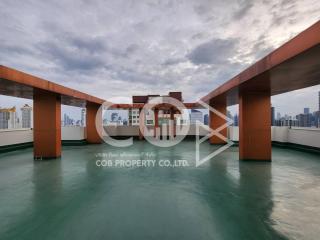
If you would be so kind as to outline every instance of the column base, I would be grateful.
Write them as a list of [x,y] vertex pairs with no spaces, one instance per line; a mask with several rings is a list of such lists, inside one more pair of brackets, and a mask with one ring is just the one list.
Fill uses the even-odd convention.
[[61,158],[61,155],[57,156],[53,156],[39,157],[34,156],[34,161],[39,161],[48,160],[52,160],[56,159]]
[[86,141],[86,143],[92,145],[92,144],[97,145],[97,144],[101,144],[104,142],[101,140],[97,141]]
[[272,160],[270,159],[253,159],[243,158],[245,159],[240,159],[240,161],[249,162],[272,162]]
[[210,145],[217,146],[223,146],[227,144],[228,143],[213,143],[209,142]]

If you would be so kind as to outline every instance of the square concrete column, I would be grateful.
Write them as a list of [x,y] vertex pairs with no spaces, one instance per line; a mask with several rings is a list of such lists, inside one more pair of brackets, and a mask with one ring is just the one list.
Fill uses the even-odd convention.
[[[218,129],[218,128],[227,123],[226,119],[224,119],[219,116],[215,113],[211,111],[209,111],[209,127],[214,130]],[[226,99],[222,99],[216,100],[214,99],[210,101],[210,106],[214,108],[216,110],[224,115],[227,115],[227,108]],[[209,140],[211,144],[225,144],[226,142],[222,139],[214,135],[212,136],[211,136]],[[227,138],[227,128],[223,128],[219,133],[225,137]]]
[[33,103],[34,113],[34,127],[33,131],[34,135],[34,159],[45,159],[56,158],[61,156],[61,96],[57,94],[47,91],[38,89],[34,89]]
[[[99,104],[88,102],[87,101],[86,110],[86,138],[87,142],[93,144],[97,144],[102,143],[102,140],[98,132],[103,130],[99,128],[102,128],[102,111],[99,111],[99,109],[101,105]],[[96,116],[98,116],[98,129],[96,127]]]
[[244,92],[240,93],[239,104],[239,154],[240,160],[248,160],[271,161],[271,101],[270,92],[267,91],[263,92]]

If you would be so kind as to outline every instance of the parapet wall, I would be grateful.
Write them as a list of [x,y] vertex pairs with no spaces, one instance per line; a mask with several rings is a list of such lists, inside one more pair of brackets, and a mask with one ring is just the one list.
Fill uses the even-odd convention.
[[[316,148],[320,148],[320,129],[314,128],[300,128],[278,127],[272,127],[271,131],[272,133],[272,141],[280,143],[289,143],[302,145]],[[33,129],[14,129],[12,130],[0,130],[0,146],[6,146],[10,145],[28,143],[33,142]],[[86,139],[85,132],[85,127],[71,126],[73,127],[62,127],[62,141],[71,141],[84,140]],[[139,130],[138,126],[109,126],[105,128],[110,136],[139,136]],[[228,137],[233,141],[239,141],[239,127],[228,127]],[[188,135],[193,136],[196,134],[196,126],[191,124]],[[208,132],[204,129],[200,128],[200,135],[206,135]]]
[[[272,140],[273,142],[284,143],[289,143],[312,147],[316,148],[320,148],[320,129],[318,128],[299,128],[295,127],[291,128],[287,127],[277,127],[273,126],[271,129],[272,136]],[[233,141],[239,141],[239,128],[237,127],[229,127],[228,132],[228,137]]]

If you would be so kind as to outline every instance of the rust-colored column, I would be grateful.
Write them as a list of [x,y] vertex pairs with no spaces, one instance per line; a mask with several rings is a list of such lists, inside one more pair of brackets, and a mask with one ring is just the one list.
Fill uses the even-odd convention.
[[99,127],[102,127],[102,112],[100,111],[98,111],[101,105],[89,102],[87,102],[86,111],[86,138],[87,142],[93,144],[97,144],[102,143],[102,140],[99,134],[98,135],[98,130],[96,127],[96,117],[98,113],[99,115],[99,123]]
[[244,92],[240,93],[239,106],[239,154],[240,160],[258,160],[271,161],[271,117],[271,102],[270,93],[267,91],[263,92]]
[[[215,130],[225,124],[226,124],[226,120],[222,118],[215,113],[211,111],[209,111],[209,127],[214,130]],[[224,98],[225,99],[221,99],[217,100],[213,99],[210,101],[210,106],[212,107],[219,112],[224,115],[227,115],[227,108],[226,99]],[[209,140],[211,144],[225,144],[226,142],[222,139],[214,135],[212,136],[211,136]],[[227,137],[227,128],[223,128],[219,133],[225,137]]]
[[61,156],[61,99],[60,95],[50,92],[43,90],[38,89],[34,89],[33,103],[34,113],[34,130],[33,128],[34,136],[34,159],[45,159],[56,158]]
[[160,111],[156,108],[155,107],[154,112],[155,123],[154,126],[154,137],[157,138],[161,136],[157,136],[157,130],[159,126],[158,117],[158,111]]

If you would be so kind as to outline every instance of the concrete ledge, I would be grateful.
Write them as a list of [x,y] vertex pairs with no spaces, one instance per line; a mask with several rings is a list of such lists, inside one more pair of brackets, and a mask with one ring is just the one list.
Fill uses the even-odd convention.
[[[281,142],[273,141],[272,144],[273,147],[287,148],[290,149],[307,152],[319,154],[320,152],[320,148],[309,146],[298,144]],[[0,153],[4,153],[33,147],[33,142],[28,142],[24,143],[12,144],[10,145],[0,146]],[[79,146],[88,145],[87,141],[85,139],[81,140],[62,140],[62,146]],[[117,136],[119,137],[114,137],[115,139],[119,139],[119,140],[128,138],[132,136]],[[192,140],[196,138],[194,136],[190,136],[185,138],[185,140]],[[242,159],[242,161],[264,161],[262,160]],[[238,141],[233,141],[234,143],[232,147],[237,147],[239,143]],[[134,141],[139,139],[137,136],[133,136],[133,137]],[[219,146],[216,144],[210,144],[214,146]],[[142,141],[146,141],[144,140],[139,140]],[[221,144],[221,146],[223,145],[225,144]]]
[[[272,141],[272,145],[273,147],[277,147],[291,149],[307,152],[315,153],[319,154],[320,152],[320,148],[298,144],[285,142]],[[237,147],[239,144],[239,142],[237,141],[233,141],[234,143],[232,147]]]
[[21,143],[8,145],[4,146],[0,146],[0,153],[2,153],[14,151],[23,149],[33,147],[33,142],[27,142],[25,143]]
[[[10,145],[0,146],[0,153],[4,153],[14,151],[23,149],[28,148],[32,148],[33,146],[33,142],[28,142],[24,143],[12,144]],[[87,143],[88,142],[84,139],[85,140],[62,140],[62,146],[77,146],[86,145]]]
[[319,154],[320,152],[320,148],[298,144],[292,143],[272,141],[272,146],[278,147],[292,149],[307,152],[315,153]]

